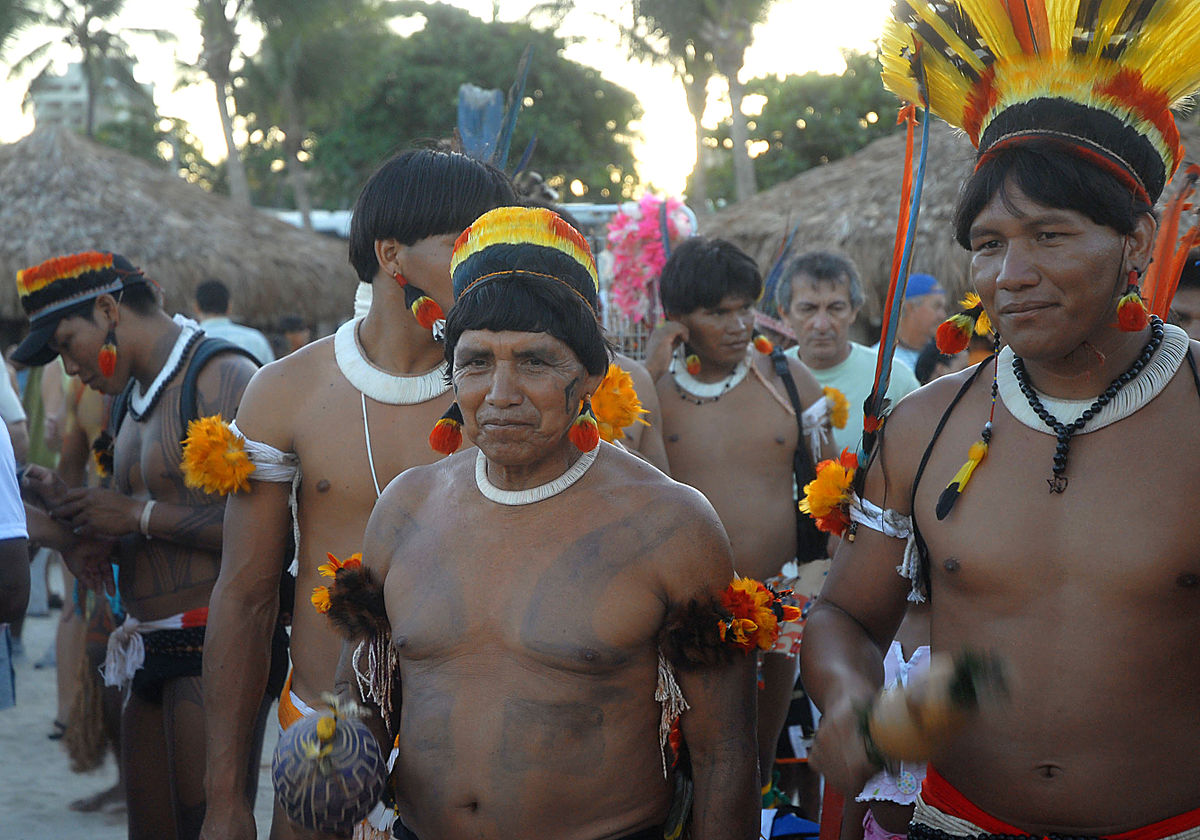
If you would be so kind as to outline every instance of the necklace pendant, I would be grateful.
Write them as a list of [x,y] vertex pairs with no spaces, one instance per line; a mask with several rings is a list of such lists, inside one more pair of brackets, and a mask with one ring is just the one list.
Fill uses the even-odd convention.
[[1064,493],[1068,485],[1068,478],[1064,475],[1055,475],[1046,481],[1049,486],[1049,492],[1053,494],[1060,494]]

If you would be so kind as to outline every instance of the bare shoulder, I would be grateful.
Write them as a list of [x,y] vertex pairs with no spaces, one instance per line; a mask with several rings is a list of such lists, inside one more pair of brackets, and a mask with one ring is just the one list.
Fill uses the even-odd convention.
[[329,337],[317,341],[259,369],[246,387],[237,415],[238,427],[248,436],[286,451],[292,450],[294,433],[292,426],[298,408],[304,401],[328,386],[336,369],[333,353],[333,338]]
[[648,392],[653,392],[655,386],[652,378],[647,368],[640,362],[623,354],[615,353],[613,359],[614,363],[627,372],[630,376],[636,390],[641,397]]
[[[978,369],[978,364],[955,373],[941,377],[903,397],[892,409],[885,422],[882,437],[881,449],[884,468],[889,477],[889,485],[899,480],[902,487],[908,487],[939,422],[963,387],[974,377]],[[972,390],[983,388],[986,396],[991,379],[979,376],[972,386]]]
[[808,366],[802,362],[799,358],[791,356],[785,356],[790,371],[796,384],[803,404],[808,405],[823,395],[823,388],[817,381]]
[[220,352],[205,362],[196,379],[198,409],[202,416],[217,414],[228,419],[235,417],[240,402],[247,385],[258,369],[258,365],[242,354],[235,352]]
[[693,487],[673,480],[639,458],[610,445],[604,444],[605,469],[597,472],[602,482],[593,490],[615,508],[610,514],[614,519],[628,514],[647,519],[663,538],[663,551],[655,553],[654,558],[665,576],[676,582],[686,581],[689,589],[708,588],[708,583],[718,580],[723,587],[732,573],[732,557],[728,538],[717,514],[705,496]]

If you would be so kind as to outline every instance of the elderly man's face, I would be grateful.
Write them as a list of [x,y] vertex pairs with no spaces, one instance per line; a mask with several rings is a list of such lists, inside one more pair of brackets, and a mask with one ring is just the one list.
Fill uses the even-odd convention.
[[845,360],[849,354],[849,331],[860,309],[851,303],[848,278],[818,279],[802,271],[792,279],[792,297],[784,318],[796,334],[800,358],[812,368],[823,369],[831,367]]
[[464,421],[464,434],[494,463],[507,466],[530,465],[558,451],[566,441],[567,430],[578,415],[582,397],[597,388],[603,375],[590,375],[569,346],[547,333],[464,331],[454,350],[453,380]]
[[911,331],[913,335],[923,336],[925,340],[933,337],[938,327],[947,317],[946,303],[944,292],[938,290],[928,294],[905,301],[902,314],[906,329]]

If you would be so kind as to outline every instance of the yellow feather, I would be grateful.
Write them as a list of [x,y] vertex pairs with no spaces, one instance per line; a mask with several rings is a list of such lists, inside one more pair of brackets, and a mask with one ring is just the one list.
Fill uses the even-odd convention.
[[1172,103],[1184,98],[1200,87],[1200,4],[1194,0],[1160,0],[1142,28],[1139,36],[1130,47],[1122,60],[1123,64],[1141,69],[1144,83],[1150,87],[1164,90]]
[[1080,0],[1044,0],[1051,39],[1050,47],[1053,54],[1057,56],[1063,56],[1070,50]]
[[964,14],[972,19],[984,43],[988,45],[998,60],[1021,53],[1021,49],[1013,31],[1012,24],[1002,0],[965,0],[959,4]]
[[910,0],[909,4],[926,23],[940,36],[946,41],[947,46],[963,59],[968,62],[977,73],[982,73],[985,69],[984,63],[944,20],[940,18],[935,10],[931,9],[927,3],[916,0]]

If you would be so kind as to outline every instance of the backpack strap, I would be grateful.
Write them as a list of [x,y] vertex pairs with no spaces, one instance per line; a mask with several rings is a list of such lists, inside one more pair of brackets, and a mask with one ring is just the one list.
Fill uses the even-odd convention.
[[[249,351],[231,342],[217,338],[205,338],[196,347],[188,363],[181,388],[180,403],[181,428],[186,432],[189,423],[199,417],[198,398],[198,378],[204,366],[215,356],[222,353],[235,353],[248,359],[258,366],[257,358]],[[131,379],[119,395],[114,398],[111,406],[109,422],[109,432],[115,440],[129,411],[135,381]]]
[[251,352],[240,346],[220,338],[210,337],[202,340],[195,349],[189,362],[182,381],[179,406],[180,410],[181,428],[186,433],[189,423],[199,418],[198,393],[198,378],[203,368],[214,356],[224,353],[232,353],[243,356],[253,362],[256,367],[260,366],[257,359]]

